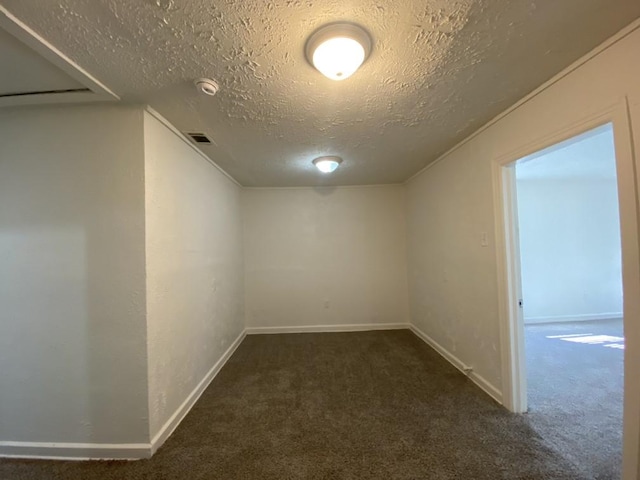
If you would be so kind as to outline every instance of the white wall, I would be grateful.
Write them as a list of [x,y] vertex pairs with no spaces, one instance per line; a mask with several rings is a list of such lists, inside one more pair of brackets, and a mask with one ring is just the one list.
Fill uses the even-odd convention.
[[[492,176],[492,161],[565,129],[620,102],[624,95],[628,96],[637,146],[640,138],[640,30],[635,31],[529,100],[451,152],[408,183],[408,231],[410,306],[413,323],[498,388],[502,389],[496,258],[493,234],[495,227]],[[639,469],[637,461],[640,448],[640,418],[638,414],[640,403],[640,381],[628,373],[626,377],[625,444],[627,462],[625,478],[637,478]],[[640,365],[640,323],[638,318],[627,318],[625,324],[627,369]],[[482,231],[488,232],[490,248],[481,248],[480,241]],[[629,254],[635,259],[634,246],[630,245]]]
[[156,118],[145,112],[144,121],[146,195],[146,244],[150,433],[154,437],[244,330],[244,298],[242,232],[239,187]]
[[[518,179],[517,184],[518,219],[519,223],[522,285],[525,323],[559,321],[588,320],[602,318],[621,318],[623,308],[620,230],[616,179],[606,178],[557,178]],[[534,162],[545,162],[546,158],[542,157]]]
[[285,327],[335,325],[407,323],[408,319],[405,233],[405,190],[399,186],[378,187],[306,188],[278,189],[245,189],[243,193],[246,291],[246,315],[248,327]]
[[142,110],[123,107],[85,106],[3,109],[0,116],[0,441],[29,442],[127,443],[148,442],[146,369],[144,250],[144,222]]

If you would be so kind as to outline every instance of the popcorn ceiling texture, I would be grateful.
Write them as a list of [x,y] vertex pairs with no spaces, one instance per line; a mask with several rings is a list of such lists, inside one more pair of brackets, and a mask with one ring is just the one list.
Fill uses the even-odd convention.
[[[244,186],[338,185],[395,183],[404,181],[449,148],[640,15],[638,0],[527,0],[350,0],[213,1],[199,0],[61,0],[43,9],[40,0],[4,0],[2,5],[126,100],[150,104],[183,131],[204,131],[216,144],[201,149]],[[329,81],[312,68],[304,59],[304,42],[322,24],[340,20],[358,22],[371,33],[375,45],[371,57],[354,76],[343,82]],[[321,176],[310,163],[313,157],[336,153],[346,161],[332,176]],[[223,88],[213,99],[196,93],[192,79],[204,76],[215,78]]]

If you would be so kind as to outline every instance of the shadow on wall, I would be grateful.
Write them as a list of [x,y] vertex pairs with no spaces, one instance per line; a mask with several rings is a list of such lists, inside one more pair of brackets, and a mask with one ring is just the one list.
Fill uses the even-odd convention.
[[[144,196],[140,108],[79,106],[13,110],[0,117],[0,201],[0,241],[0,387],[0,441],[74,443],[148,443],[144,307]],[[29,141],[24,140],[25,132],[29,132]]]

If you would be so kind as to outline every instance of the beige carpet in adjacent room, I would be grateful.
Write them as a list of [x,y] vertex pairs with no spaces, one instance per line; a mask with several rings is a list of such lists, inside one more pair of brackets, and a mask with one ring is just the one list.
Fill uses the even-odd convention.
[[546,444],[572,463],[588,478],[599,480],[617,480],[621,478],[622,450],[624,355],[623,324],[622,319],[596,321],[532,325],[526,327],[526,341],[529,411],[526,417],[532,427],[543,439]]

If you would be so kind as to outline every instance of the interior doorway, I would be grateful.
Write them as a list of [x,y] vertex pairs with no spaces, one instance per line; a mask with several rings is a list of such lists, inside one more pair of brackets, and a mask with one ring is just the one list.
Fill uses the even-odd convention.
[[624,338],[624,388],[622,475],[623,480],[637,479],[640,471],[640,377],[636,374],[640,355],[640,167],[635,146],[640,145],[640,137],[635,138],[632,128],[632,116],[637,114],[637,105],[624,98],[587,116],[574,119],[572,123],[547,128],[545,134],[529,139],[513,138],[511,149],[495,156],[492,163],[496,237],[496,255],[498,282],[500,342],[502,373],[502,404],[511,411],[519,414],[527,411],[527,393],[523,310],[519,301],[522,297],[519,244],[517,222],[516,183],[515,167],[517,160],[608,123],[613,123],[619,199],[624,303],[623,310]]
[[620,478],[622,453],[623,382],[624,358],[622,265],[615,148],[612,123],[608,123],[515,161],[515,190],[518,249],[520,254],[521,302],[525,357],[524,371],[527,384],[528,421],[549,447],[557,451],[592,478]]

